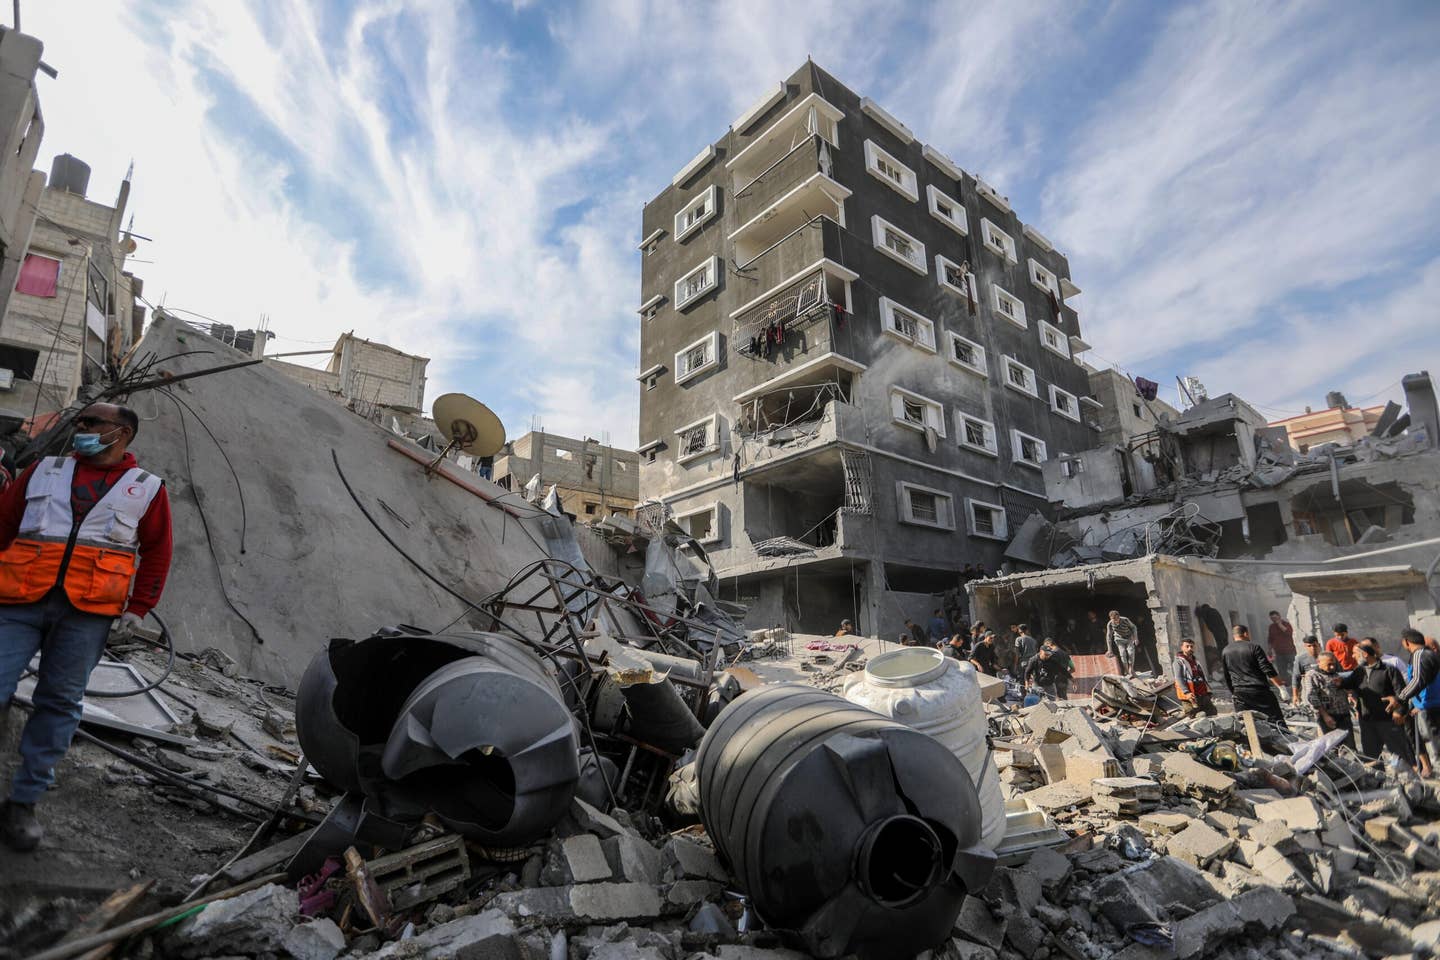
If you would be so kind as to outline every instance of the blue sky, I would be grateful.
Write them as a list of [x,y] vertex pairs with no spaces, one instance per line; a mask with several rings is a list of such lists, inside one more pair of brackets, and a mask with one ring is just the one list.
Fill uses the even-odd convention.
[[69,151],[93,165],[92,196],[109,200],[132,158],[135,231],[153,238],[136,254],[147,297],[245,327],[268,315],[276,349],[302,350],[350,330],[432,358],[430,395],[460,389],[492,404],[516,436],[538,418],[548,430],[636,443],[640,207],[747,105],[810,57],[853,89],[876,99],[924,139],[1010,196],[1018,213],[1069,255],[1091,359],[1173,385],[1175,374],[1198,375],[1214,394],[1234,390],[1277,419],[1342,388],[1355,403],[1397,398],[1401,374],[1440,362],[1440,4],[866,3],[492,2],[159,2],[27,1],[21,16],[61,76],[39,80],[47,127],[41,160]]

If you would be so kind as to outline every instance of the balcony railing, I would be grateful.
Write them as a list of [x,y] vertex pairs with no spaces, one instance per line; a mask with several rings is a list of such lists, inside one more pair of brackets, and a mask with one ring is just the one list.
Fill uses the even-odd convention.
[[749,183],[738,187],[734,195],[736,224],[745,224],[790,190],[818,172],[830,175],[829,154],[834,148],[817,136],[812,135],[797,145]]

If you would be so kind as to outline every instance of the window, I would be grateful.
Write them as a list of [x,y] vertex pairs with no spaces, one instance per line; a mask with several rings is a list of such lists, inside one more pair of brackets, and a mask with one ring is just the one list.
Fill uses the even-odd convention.
[[1005,361],[1005,371],[1006,385],[1028,395],[1038,398],[1038,391],[1035,376],[1033,369],[1021,363],[1012,357],[1006,356]]
[[997,285],[991,285],[993,309],[1001,316],[1022,328],[1028,328],[1024,305],[1020,300]]
[[998,443],[993,423],[962,413],[957,413],[957,439],[960,447],[993,456],[998,456]]
[[719,505],[713,503],[703,507],[677,514],[671,519],[694,539],[703,544],[720,541]]
[[975,277],[967,262],[963,264],[957,264],[942,255],[936,255],[937,282],[944,288],[969,298],[978,304],[978,298]]
[[26,254],[19,271],[15,288],[16,292],[43,298],[56,298],[61,264],[60,260],[34,254]]
[[1008,198],[1000,195],[996,189],[981,178],[976,177],[976,192],[1004,211],[1009,212],[1011,208]]
[[927,273],[925,245],[875,214],[872,218],[873,243],[877,250],[921,274]]
[[954,530],[953,501],[951,495],[939,490],[901,481],[897,485],[897,497],[900,522],[948,530]]
[[637,378],[644,386],[645,390],[654,390],[658,385],[659,379],[664,370],[663,365],[657,364],[639,373]]
[[864,147],[866,168],[873,175],[913,202],[918,201],[918,193],[916,177],[913,171],[871,140],[865,140]]
[[1183,640],[1194,640],[1195,634],[1190,606],[1175,606],[1179,638]]
[[660,240],[666,231],[662,228],[658,228],[643,239],[638,247],[642,252],[647,257],[656,252]]
[[1075,477],[1084,472],[1084,460],[1077,458],[1072,459],[1065,459],[1060,462],[1060,469],[1062,477],[1069,479]]
[[987,218],[982,218],[982,239],[985,245],[993,252],[1003,257],[1010,263],[1017,263],[1015,241]]
[[968,221],[965,208],[957,201],[942,192],[933,185],[927,185],[927,200],[930,213],[948,226],[962,235],[968,235]]
[[647,463],[652,464],[656,463],[658,454],[658,446],[652,447],[644,453]]
[[1049,388],[1051,411],[1076,423],[1080,422],[1080,417],[1077,397],[1053,384]]
[[880,310],[884,332],[927,352],[936,353],[936,342],[933,322],[897,304],[888,298],[880,297]]
[[563,461],[571,461],[575,458],[572,451],[560,448],[552,448],[552,455],[557,459]]
[[1011,434],[1012,458],[1017,464],[1039,468],[1046,459],[1046,444],[1038,438],[1012,429]]
[[676,384],[681,384],[718,365],[719,361],[719,332],[715,331],[677,352],[674,359],[675,380]]
[[1143,419],[1143,414],[1141,406],[1137,403],[1132,403],[1132,409],[1135,417]]
[[1028,262],[1031,282],[1040,289],[1052,293],[1059,299],[1059,287],[1058,280],[1055,274],[1047,269],[1031,257]]
[[717,210],[716,199],[716,186],[713,184],[679,211],[675,216],[674,227],[675,241],[681,241],[697,230],[715,215]]
[[950,331],[948,338],[950,346],[949,361],[954,364],[984,377],[988,376],[988,372],[985,349],[977,343]]
[[718,258],[711,257],[678,280],[675,285],[675,307],[680,310],[716,287],[719,281]]
[[899,387],[891,387],[892,419],[899,425],[922,432],[927,428],[934,430],[940,438],[946,435],[942,406],[938,402]]
[[718,413],[685,426],[675,431],[678,441],[678,448],[677,462],[684,464],[719,450],[718,430],[719,424]]
[[642,304],[638,310],[642,320],[647,321],[653,319],[658,313],[660,305],[664,302],[665,298],[663,294],[657,294]]
[[1001,540],[1008,539],[1008,526],[1004,509],[999,505],[969,498],[966,498],[965,503],[970,535]]
[[1071,358],[1068,339],[1060,329],[1045,321],[1041,320],[1040,325],[1042,345],[1048,350],[1067,359]]
[[585,502],[583,505],[584,514],[592,516],[598,512],[599,504],[592,502]]

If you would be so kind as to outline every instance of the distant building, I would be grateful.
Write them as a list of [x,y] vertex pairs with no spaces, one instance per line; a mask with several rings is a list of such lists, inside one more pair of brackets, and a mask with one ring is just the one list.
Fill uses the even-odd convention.
[[1124,446],[1137,437],[1154,432],[1161,416],[1179,417],[1179,411],[1163,400],[1145,400],[1138,393],[1134,381],[1114,368],[1092,369],[1089,374],[1090,393],[1100,406],[1091,408],[1087,416],[1097,424],[1100,432],[1095,446]]
[[1384,411],[1384,407],[1356,408],[1348,405],[1343,394],[1333,391],[1326,397],[1330,405],[1327,409],[1312,412],[1308,405],[1304,414],[1272,422],[1270,426],[1284,428],[1293,447],[1303,454],[1311,448],[1328,443],[1349,444],[1371,433]]
[[0,317],[3,317],[27,250],[40,196],[45,184],[45,174],[33,169],[43,135],[44,125],[34,82],[44,45],[37,39],[0,26],[0,132],[0,226]]
[[74,400],[82,387],[114,372],[143,329],[145,310],[135,304],[142,282],[123,269],[127,255],[134,250],[134,241],[121,227],[131,186],[127,175],[112,206],[86,198],[90,167],[70,155],[59,155],[53,161],[49,182],[40,195],[33,230],[0,326],[0,408],[21,419],[61,409]]
[[[325,392],[367,418],[374,419],[376,412],[388,408],[408,414],[423,411],[428,358],[412,355],[392,347],[355,336],[351,331],[339,337],[330,352],[330,360],[323,370],[281,360],[271,360],[277,369],[318,391]],[[241,337],[250,330],[235,335]],[[317,354],[327,351],[312,351]]]
[[494,481],[509,490],[522,491],[532,478],[538,476],[542,490],[555,485],[564,510],[583,521],[602,518],[611,514],[633,516],[639,494],[639,458],[637,453],[619,449],[590,439],[578,440],[533,430],[508,444],[494,460],[493,475]]

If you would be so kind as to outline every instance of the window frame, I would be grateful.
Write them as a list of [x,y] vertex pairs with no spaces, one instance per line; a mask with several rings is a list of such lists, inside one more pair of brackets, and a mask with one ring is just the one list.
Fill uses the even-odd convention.
[[[947,349],[946,359],[950,363],[988,380],[988,362],[986,350],[982,345],[953,331],[947,331]],[[977,353],[978,363],[972,364],[961,360],[955,356],[954,346],[957,340],[965,344]]]
[[[1002,505],[967,497],[965,501],[967,524],[967,531],[971,536],[1004,541],[1008,539],[1008,517]],[[989,533],[979,530],[975,514],[976,507],[982,508],[998,514],[1000,523],[997,529]]]
[[[1043,348],[1067,360],[1073,359],[1069,349],[1069,340],[1062,330],[1047,321],[1041,320],[1039,323],[1040,341]],[[1053,335],[1061,346],[1052,345],[1047,339],[1047,334]]]
[[[912,202],[919,202],[918,179],[915,171],[873,140],[867,138],[864,142],[864,159],[867,172]],[[902,174],[900,184],[879,168],[882,160],[896,168]]]
[[[1043,439],[1013,428],[1009,431],[1011,435],[1011,461],[1017,465],[1038,470],[1043,469],[1043,464],[1048,458],[1048,446]],[[1039,458],[1034,461],[1026,459],[1022,456],[1023,450],[1023,443],[1026,439],[1038,445]]]
[[[935,254],[937,284],[947,290],[965,296],[967,291],[949,282],[945,272],[947,267],[959,270],[961,265],[942,254]],[[971,271],[965,275],[966,283],[969,288],[968,295],[978,305],[980,301],[978,295],[978,287],[976,281],[975,273]]]
[[701,418],[674,431],[675,436],[682,438],[694,428],[704,425],[708,426],[709,442],[705,447],[695,452],[683,453],[683,445],[677,443],[677,452],[676,463],[682,465],[687,465],[702,458],[718,453],[721,445],[719,437],[720,427],[719,412]]
[[[1003,355],[1004,368],[1002,374],[1006,386],[1011,389],[1033,398],[1039,398],[1038,383],[1034,369],[1025,364],[1012,355]],[[1010,379],[1009,364],[1014,364],[1027,373],[1029,388],[1016,384]]]
[[[1051,412],[1075,423],[1080,423],[1079,399],[1076,395],[1052,383],[1048,389]],[[1071,412],[1066,412],[1057,406],[1057,399],[1060,395],[1070,400]]]
[[671,515],[670,520],[677,523],[682,520],[708,513],[711,515],[710,534],[704,537],[696,537],[686,528],[691,537],[702,545],[721,542],[723,538],[720,529],[720,505],[718,501],[712,501],[711,503]]
[[[897,495],[897,518],[900,523],[940,530],[955,531],[955,496],[946,491],[907,481],[896,481]],[[934,497],[936,501],[936,519],[932,521],[918,518],[914,515],[913,502],[910,495],[914,492],[920,492]],[[944,503],[944,515],[942,519],[941,508]]]
[[[872,242],[877,251],[921,275],[928,275],[928,263],[925,245],[915,237],[879,215],[875,213],[872,217]],[[916,257],[913,261],[885,244],[885,231],[888,229],[908,241],[916,252]]]
[[[956,410],[956,429],[957,443],[961,448],[995,458],[999,458],[998,439],[998,433],[993,422],[984,420],[979,417]],[[971,423],[978,424],[984,428],[986,437],[989,441],[989,445],[977,445],[969,440],[966,428]]]
[[[882,332],[887,335],[917,349],[933,354],[937,353],[936,336],[936,327],[934,321],[886,296],[879,299],[879,307],[882,323]],[[896,310],[917,321],[917,334],[921,331],[928,331],[928,339],[913,338],[895,328],[895,316]]]
[[[904,428],[923,434],[926,426],[932,427],[940,438],[947,437],[943,403],[897,385],[892,384],[889,391],[892,422]],[[902,412],[897,415],[896,402],[898,398],[901,402],[900,406],[903,412],[903,401],[908,400],[921,403],[925,412],[934,411],[933,421],[922,412],[922,423],[917,424],[905,418]]]
[[[674,359],[675,385],[681,385],[718,366],[720,361],[719,340],[719,330],[714,330],[676,352]],[[709,349],[709,357],[706,362],[690,370],[686,370],[682,361],[689,352],[702,345],[707,345]]]
[[[988,218],[981,219],[982,244],[993,253],[1002,257],[1009,263],[1014,264],[1018,262],[1017,248],[1014,239]],[[997,242],[993,239],[997,236],[1003,238],[1003,242]]]
[[[1058,276],[1033,257],[1028,259],[1029,275],[1031,283],[1043,291],[1054,294],[1058,301],[1060,297]],[[1043,274],[1048,281],[1041,277],[1036,274]]]
[[[932,183],[926,186],[927,206],[931,215],[962,236],[968,236],[968,214],[964,206],[958,201],[942,191]],[[958,219],[946,216],[938,210],[938,205],[942,200],[957,212]]]
[[[997,315],[1022,329],[1028,329],[1028,321],[1024,302],[1018,297],[1006,290],[998,284],[991,282],[990,287],[992,294],[992,308]],[[1014,312],[1008,313],[1001,307],[1001,300],[1002,296],[1012,301],[1018,313]]]
[[[719,283],[719,258],[712,255],[674,281],[674,306],[676,310],[682,310],[701,299],[718,287]],[[684,298],[681,293],[683,284],[696,274],[708,268],[710,272],[709,282],[694,294]]]
[[[674,242],[682,242],[697,231],[717,215],[718,210],[717,199],[717,185],[712,183],[705,190],[698,194],[676,213],[674,219]],[[706,211],[700,218],[682,227],[682,220],[698,206],[704,206]]]

